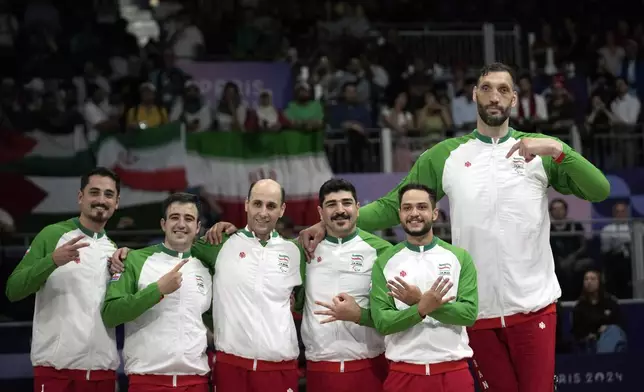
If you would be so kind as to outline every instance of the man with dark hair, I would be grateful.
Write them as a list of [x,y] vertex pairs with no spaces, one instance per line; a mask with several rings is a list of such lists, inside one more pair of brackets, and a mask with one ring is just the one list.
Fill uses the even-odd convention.
[[74,392],[84,390],[99,392],[114,392],[117,372],[119,362],[114,329],[105,327],[100,316],[100,309],[110,277],[107,266],[107,260],[117,248],[105,234],[104,227],[119,205],[120,180],[114,172],[105,168],[97,168],[82,177],[78,198],[80,216],[45,227],[34,239],[25,255],[7,281],[5,294],[12,303],[36,293],[31,348],[31,360],[34,367],[34,391],[47,391]]
[[[610,186],[604,175],[582,156],[560,140],[545,135],[521,132],[508,127],[509,112],[517,105],[513,71],[504,64],[496,63],[483,67],[472,97],[477,104],[477,129],[466,136],[444,140],[422,154],[409,173],[396,188],[384,197],[361,208],[358,226],[366,231],[383,230],[398,224],[398,190],[410,182],[421,183],[436,191],[438,201],[445,195],[449,197],[453,245],[465,248],[473,257],[479,274],[480,302],[478,321],[470,330],[470,343],[479,372],[485,379],[480,381],[482,388],[507,392],[549,392],[553,391],[556,311],[555,303],[561,293],[554,270],[553,256],[549,244],[549,230],[547,188],[551,186],[562,194],[571,194],[596,203],[609,197]],[[325,236],[324,224],[320,223],[301,232],[300,237],[308,253],[312,253]]]
[[173,391],[180,386],[184,392],[209,392],[208,376],[210,369],[206,353],[207,345],[207,329],[202,317],[210,309],[212,296],[212,283],[211,270],[191,253],[191,247],[200,230],[198,196],[186,193],[174,193],[163,202],[163,216],[160,223],[165,235],[164,243],[130,252],[124,262],[125,272],[114,274],[108,287],[102,311],[103,320],[109,328],[125,323],[125,341],[124,346],[125,372],[129,378],[129,391],[134,392],[153,392]]
[[307,368],[307,390],[311,392],[348,392],[360,390],[375,392],[382,391],[382,384],[386,376],[387,365],[384,356],[384,341],[374,328],[369,308],[369,297],[371,272],[377,257],[391,247],[390,243],[374,235],[358,229],[356,225],[359,206],[354,185],[344,179],[330,179],[320,187],[318,212],[325,225],[327,236],[317,248],[311,263],[306,265],[304,290],[299,292],[296,310],[303,313],[301,334],[306,348]]
[[379,332],[385,335],[386,356],[390,363],[390,372],[384,385],[386,392],[417,392],[435,390],[447,390],[463,392],[474,392],[474,383],[466,360],[472,357],[472,350],[469,346],[466,327],[475,324],[478,310],[478,299],[476,270],[469,254],[464,250],[448,244],[433,235],[432,226],[438,215],[435,192],[423,184],[408,183],[400,188],[398,193],[400,222],[407,235],[406,241],[393,247],[378,258],[372,274],[371,311],[374,323]]

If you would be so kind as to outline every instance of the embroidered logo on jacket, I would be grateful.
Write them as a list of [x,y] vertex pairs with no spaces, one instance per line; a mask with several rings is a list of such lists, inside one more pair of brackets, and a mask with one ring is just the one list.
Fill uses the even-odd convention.
[[207,294],[206,293],[206,289],[204,280],[202,276],[198,275],[196,275],[196,278],[197,290],[203,295]]
[[364,258],[362,255],[358,254],[352,254],[351,259],[351,268],[356,272],[360,272],[362,269],[364,262]]
[[120,273],[114,273],[112,276],[110,281],[112,282],[117,281],[119,280],[122,274]]
[[279,254],[278,257],[278,267],[281,272],[285,273],[289,271],[290,265],[290,259],[288,255],[284,254]]
[[450,275],[451,273],[451,265],[448,263],[440,263],[442,264],[438,264],[439,276],[443,276]]
[[520,156],[514,156],[516,157],[512,157],[512,166],[514,170],[517,174],[524,175],[525,173],[525,158],[524,158]]

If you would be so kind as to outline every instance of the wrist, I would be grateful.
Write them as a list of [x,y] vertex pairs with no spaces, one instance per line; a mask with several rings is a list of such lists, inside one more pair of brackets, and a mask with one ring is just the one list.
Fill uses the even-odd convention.
[[561,143],[559,142],[555,142],[553,146],[553,150],[551,154],[552,158],[556,160],[563,154],[563,147]]

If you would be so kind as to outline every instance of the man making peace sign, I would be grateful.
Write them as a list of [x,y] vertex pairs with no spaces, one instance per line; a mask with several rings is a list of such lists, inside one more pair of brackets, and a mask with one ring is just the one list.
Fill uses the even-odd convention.
[[120,180],[114,172],[104,168],[96,168],[82,178],[78,198],[81,212],[79,217],[47,226],[36,236],[27,252],[7,281],[6,294],[11,302],[22,300],[32,294],[36,294],[31,351],[31,360],[34,367],[34,391],[74,392],[78,391],[111,392],[115,390],[116,372],[119,362],[114,329],[106,329],[100,315],[100,310],[110,276],[107,267],[107,261],[117,248],[104,233],[105,224],[118,206],[120,187]]

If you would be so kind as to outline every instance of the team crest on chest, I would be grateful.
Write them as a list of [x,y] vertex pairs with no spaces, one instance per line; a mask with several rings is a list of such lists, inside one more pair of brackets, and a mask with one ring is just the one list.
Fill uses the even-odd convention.
[[278,267],[281,272],[286,273],[289,271],[290,267],[290,258],[288,255],[284,254],[279,254],[278,257]]
[[196,281],[197,289],[202,295],[206,295],[206,289],[204,280],[202,276],[198,275],[196,275]]
[[512,158],[512,167],[515,172],[520,175],[524,175],[525,173],[525,168],[526,162],[524,157],[519,156],[515,156],[513,157]]
[[451,275],[451,264],[447,263],[442,263],[438,264],[438,271],[439,276],[447,276]]
[[350,264],[351,262],[351,267],[353,271],[358,272],[362,271],[363,266],[364,262],[364,258],[362,255],[358,254],[352,254]]

